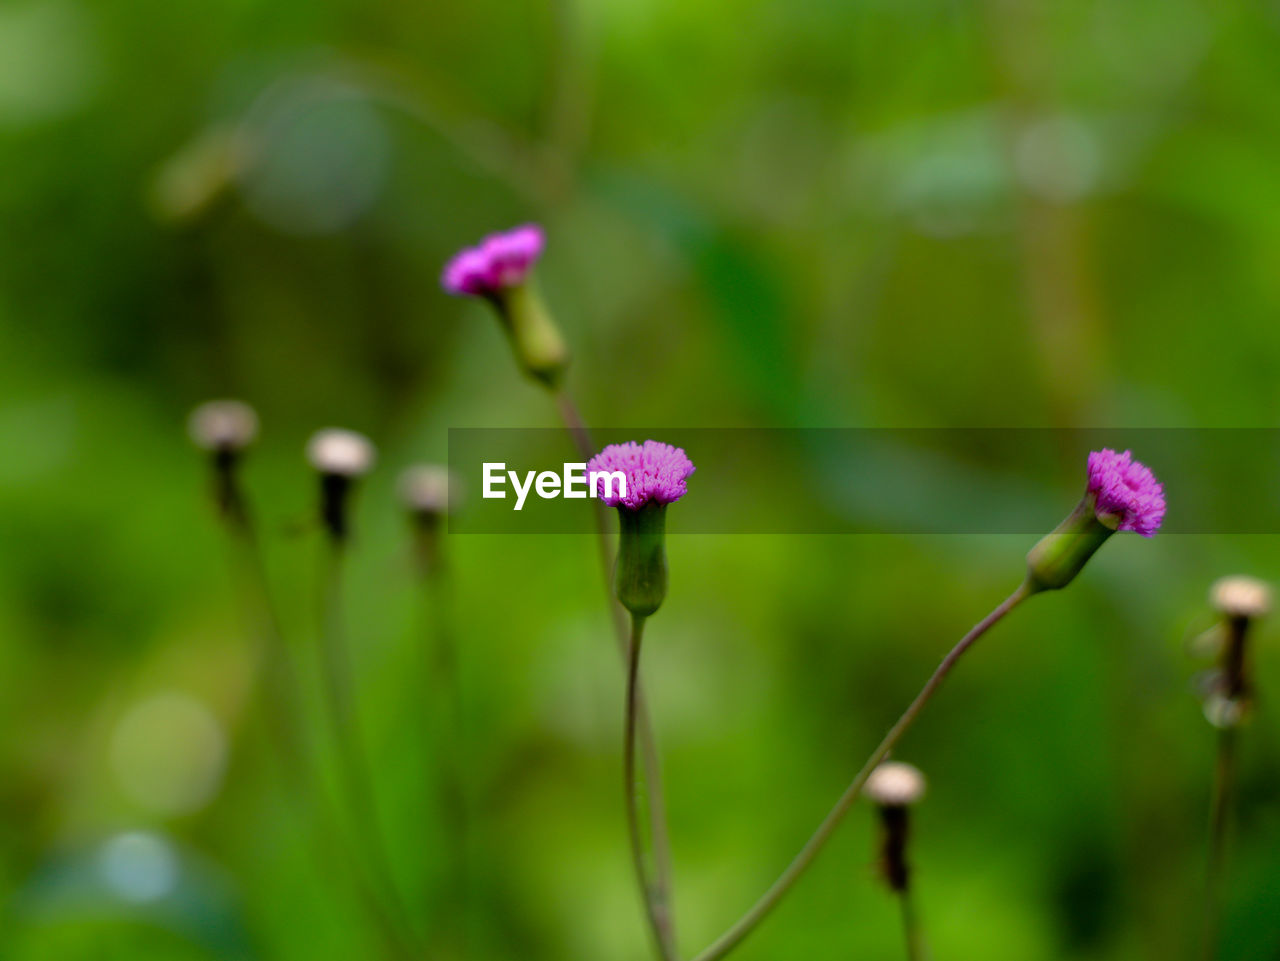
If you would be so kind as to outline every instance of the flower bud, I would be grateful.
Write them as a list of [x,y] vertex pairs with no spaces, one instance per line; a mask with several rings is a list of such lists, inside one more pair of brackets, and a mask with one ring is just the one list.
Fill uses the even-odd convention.
[[242,130],[234,126],[216,125],[208,128],[181,148],[163,164],[152,181],[149,198],[153,212],[164,222],[185,223],[198,219],[223,199],[250,163],[251,149],[247,138]]
[[1032,549],[1027,558],[1029,583],[1034,591],[1061,589],[1071,582],[1092,556],[1115,531],[1099,521],[1096,513],[1094,495],[1087,493],[1080,504],[1054,531],[1047,535]]
[[493,298],[506,327],[517,361],[528,375],[552,388],[558,387],[569,360],[569,352],[561,334],[551,317],[542,299],[530,282],[503,290]]
[[1069,584],[1110,535],[1117,531],[1134,531],[1146,537],[1153,536],[1161,526],[1165,512],[1163,487],[1148,468],[1132,459],[1130,452],[1117,453],[1109,448],[1090,453],[1088,460],[1088,481],[1085,495],[1072,513],[1052,532],[1041,540],[1028,555],[1028,587],[1032,592],[1059,589]]
[[615,571],[615,590],[620,603],[635,617],[643,618],[655,613],[665,599],[668,583],[668,568],[665,550],[665,530],[666,504],[653,501],[636,510],[623,509],[619,512],[620,524],[619,550]]
[[682,449],[650,440],[641,445],[634,442],[608,446],[588,462],[587,475],[594,488],[592,492],[604,503],[618,508],[620,524],[619,552],[615,572],[615,590],[620,603],[636,618],[646,618],[659,608],[666,596],[668,575],[665,547],[665,521],[667,505],[680,499],[687,491],[687,479],[696,469]]
[[558,385],[569,360],[568,349],[548,310],[533,285],[531,273],[543,250],[545,240],[541,227],[527,225],[487,237],[479,246],[462,250],[446,265],[442,279],[443,288],[453,295],[483,297],[494,306],[508,335],[517,362],[528,375],[553,388]]

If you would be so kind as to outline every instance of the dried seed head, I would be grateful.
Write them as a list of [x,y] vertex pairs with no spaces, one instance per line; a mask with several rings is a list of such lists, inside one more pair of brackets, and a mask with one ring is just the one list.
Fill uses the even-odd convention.
[[1257,618],[1267,614],[1271,606],[1271,589],[1265,582],[1248,576],[1227,576],[1216,581],[1210,591],[1210,603],[1224,616],[1232,618]]
[[421,515],[442,515],[450,513],[450,497],[451,477],[448,468],[438,465],[414,465],[407,468],[401,473],[398,483],[398,493],[404,505],[411,513]]
[[209,451],[236,452],[243,450],[256,438],[258,431],[258,418],[252,407],[240,401],[227,399],[208,401],[196,407],[188,418],[188,433],[197,446]]
[[360,477],[372,468],[375,458],[375,449],[372,443],[363,435],[353,431],[336,428],[327,428],[313,434],[307,446],[307,458],[314,468],[322,474],[350,478]]
[[880,764],[869,776],[864,787],[864,794],[873,802],[883,807],[903,807],[911,805],[919,801],[925,793],[925,778],[917,768],[907,763],[891,761]]

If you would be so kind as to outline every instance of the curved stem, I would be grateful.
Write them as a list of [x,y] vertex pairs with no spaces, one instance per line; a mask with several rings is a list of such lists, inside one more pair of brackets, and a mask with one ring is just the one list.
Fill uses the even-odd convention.
[[638,713],[639,663],[644,618],[632,617],[627,668],[624,737],[624,794],[632,859],[638,885],[659,956],[666,961],[675,961],[676,955],[669,923],[669,913],[656,886],[650,877],[640,816],[640,785],[637,781],[635,755]]
[[[652,884],[655,899],[662,913],[664,927],[673,956],[676,937],[672,889],[672,862],[661,765],[647,700],[641,680],[636,677],[636,714],[637,738],[642,757],[649,800],[648,808],[650,839],[653,849],[654,873]],[[620,655],[626,663],[631,653],[627,613],[614,596],[612,584],[614,553],[608,510],[597,497],[590,500],[595,514],[598,556],[606,602],[612,621]],[[589,433],[571,396],[562,388],[555,396],[558,409],[567,430],[584,461],[589,460],[596,452]]]
[[916,697],[885,736],[805,845],[774,883],[748,911],[711,945],[695,957],[692,961],[716,961],[726,955],[753,931],[794,885],[817,857],[859,795],[868,776],[900,740],[964,653],[989,629],[1032,593],[1026,582],[969,631],[943,659]]
[[1227,832],[1235,765],[1236,729],[1233,725],[1223,728],[1219,733],[1209,822],[1209,850],[1206,880],[1204,932],[1202,957],[1207,961],[1215,958],[1221,923]]

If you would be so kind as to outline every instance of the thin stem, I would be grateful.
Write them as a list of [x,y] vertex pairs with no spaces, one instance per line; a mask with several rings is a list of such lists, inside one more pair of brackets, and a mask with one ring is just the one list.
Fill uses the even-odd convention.
[[631,623],[627,669],[624,736],[624,794],[632,859],[638,885],[659,956],[666,961],[673,961],[677,958],[669,922],[669,911],[659,901],[660,896],[648,867],[640,814],[640,799],[641,787],[636,778],[636,742],[638,711],[639,661],[645,618],[633,617]]
[[795,884],[819,854],[859,795],[868,776],[896,745],[964,653],[989,629],[1032,593],[1025,582],[968,632],[943,659],[916,697],[885,736],[805,845],[774,883],[743,916],[706,949],[695,957],[692,961],[716,961],[726,955],[753,931]]
[[254,622],[259,656],[263,662],[266,685],[264,710],[289,787],[289,792],[304,814],[312,813],[320,819],[326,859],[344,862],[356,891],[390,956],[413,959],[415,952],[385,910],[349,846],[336,844],[337,834],[333,829],[336,818],[324,803],[323,792],[317,789],[312,748],[302,730],[302,685],[280,625],[252,511],[239,484],[234,462],[223,459],[216,463],[216,494],[231,544],[248,616]]
[[218,497],[232,550],[247,617],[253,624],[258,657],[262,663],[266,684],[265,713],[292,790],[300,796],[308,794],[309,773],[301,725],[301,686],[281,629],[252,515],[238,484],[231,465],[224,465],[218,471]]
[[908,961],[925,961],[928,955],[925,946],[921,925],[915,903],[914,892],[909,884],[899,892],[899,897],[905,944]]
[[[672,953],[676,939],[672,887],[672,862],[663,783],[659,753],[642,681],[636,677],[636,723],[649,799],[648,814],[654,864],[653,891]],[[627,613],[615,598],[612,585],[614,554],[607,509],[598,498],[591,498],[596,520],[598,557],[606,603],[612,620],[619,653],[626,663],[631,652]],[[589,433],[573,399],[565,389],[556,393],[556,402],[565,426],[584,461],[589,460],[596,452]]]
[[[470,826],[462,764],[464,723],[457,648],[451,616],[451,595],[448,575],[437,545],[429,552],[433,562],[420,565],[424,599],[429,620],[427,644],[423,644],[424,692],[431,692],[421,699],[424,705],[438,708],[425,719],[424,770],[431,769],[431,744],[435,744],[435,782],[445,833],[448,896],[441,925],[454,936],[453,948],[465,957],[469,907],[468,835]],[[429,536],[436,538],[440,532],[432,531]]]
[[330,544],[327,572],[321,595],[322,619],[321,655],[326,707],[337,754],[338,780],[348,803],[359,841],[366,851],[368,866],[388,910],[412,941],[418,940],[409,914],[400,898],[385,843],[373,788],[372,771],[366,752],[352,682],[352,672],[342,627],[341,606],[344,548],[341,540],[333,537]]
[[566,389],[561,389],[555,395],[557,407],[566,428],[579,452],[586,460],[595,454],[594,446],[590,434],[572,397]]
[[1216,956],[1221,923],[1225,874],[1226,846],[1231,798],[1234,782],[1235,758],[1237,739],[1236,726],[1230,725],[1219,731],[1209,822],[1209,850],[1206,880],[1204,933],[1202,957],[1208,961]]

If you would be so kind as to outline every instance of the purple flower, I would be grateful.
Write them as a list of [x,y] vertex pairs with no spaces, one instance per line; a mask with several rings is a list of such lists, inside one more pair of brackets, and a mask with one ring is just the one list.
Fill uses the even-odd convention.
[[661,442],[648,440],[642,445],[632,442],[609,445],[589,461],[587,468],[588,478],[594,472],[612,473],[620,472],[626,477],[625,496],[621,496],[619,485],[604,484],[604,478],[596,478],[592,492],[608,505],[635,511],[652,501],[665,505],[679,500],[687,491],[686,480],[696,469],[683,450]]
[[530,224],[487,236],[479,246],[463,249],[450,260],[443,271],[442,284],[447,293],[459,296],[497,296],[507,289],[524,283],[543,250],[545,241],[541,226]]
[[1114,528],[1121,531],[1134,531],[1146,537],[1152,537],[1160,528],[1166,509],[1163,486],[1149,468],[1132,458],[1130,451],[1120,453],[1108,448],[1088,454],[1088,491],[1096,497],[1096,513],[1100,516],[1118,517],[1119,521]]

